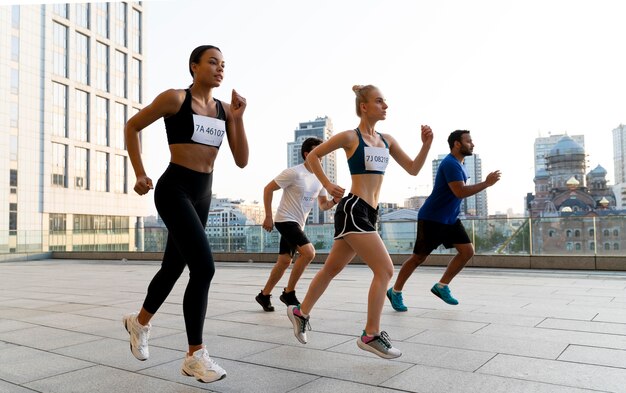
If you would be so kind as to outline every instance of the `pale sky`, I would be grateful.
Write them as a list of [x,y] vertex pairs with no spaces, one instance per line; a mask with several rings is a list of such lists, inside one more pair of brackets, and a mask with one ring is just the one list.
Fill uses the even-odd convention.
[[[626,1],[534,0],[425,1],[417,0],[321,0],[311,1],[265,0],[145,1],[145,104],[167,88],[184,88],[192,82],[187,69],[189,54],[197,45],[212,44],[221,48],[226,64],[224,83],[213,92],[215,97],[229,102],[232,87],[247,99],[248,105],[244,117],[250,148],[249,165],[243,170],[236,167],[226,143],[222,146],[214,172],[213,192],[222,197],[262,201],[262,188],[287,165],[287,145],[299,123],[329,115],[337,132],[355,128],[359,120],[354,112],[353,84],[373,84],[378,86],[388,101],[387,120],[377,123],[377,131],[393,134],[408,154],[415,157],[420,148],[420,124],[431,125],[435,137],[427,162],[418,176],[409,176],[395,162],[388,167],[382,188],[380,202],[401,202],[411,195],[429,195],[432,185],[431,160],[449,152],[446,137],[455,129],[470,129],[483,169],[483,178],[496,168],[502,171],[502,180],[488,190],[489,212],[523,211],[523,197],[533,191],[533,138],[553,134],[585,135],[589,170],[600,164],[607,170],[610,184],[614,184],[612,130],[626,121]],[[143,131],[145,163],[149,175],[156,182],[170,158],[162,119]],[[338,151],[338,184],[349,190],[350,180],[344,151]]]
[[[502,170],[502,180],[488,190],[489,212],[523,211],[523,199],[527,192],[534,192],[533,147],[534,137],[565,133],[572,135],[584,134],[590,170],[600,163],[609,173],[608,178],[613,185],[612,130],[626,121],[626,1],[611,1],[463,1],[391,1],[351,0],[295,1],[279,0],[181,1],[145,1],[146,103],[167,88],[185,88],[191,81],[187,68],[189,53],[196,45],[211,44],[221,48],[226,64],[224,83],[213,95],[229,102],[232,87],[247,99],[248,105],[244,118],[250,147],[249,167],[237,169],[225,144],[219,153],[214,174],[213,192],[219,196],[262,201],[262,188],[287,165],[286,147],[299,123],[327,115],[333,120],[335,133],[358,126],[351,87],[355,84],[373,84],[379,87],[388,101],[387,119],[377,124],[378,131],[392,134],[411,157],[417,154],[421,145],[419,130],[421,124],[429,124],[436,135],[426,164],[416,178],[406,173],[395,163],[387,168],[380,201],[402,203],[407,196],[429,194],[432,186],[431,160],[450,151],[445,140],[454,129],[470,129],[475,145],[474,151],[482,158],[483,179],[489,171]],[[162,120],[144,131],[146,163],[150,175],[156,181],[167,164],[168,152]],[[344,151],[338,151],[338,183],[348,189],[350,182]]]

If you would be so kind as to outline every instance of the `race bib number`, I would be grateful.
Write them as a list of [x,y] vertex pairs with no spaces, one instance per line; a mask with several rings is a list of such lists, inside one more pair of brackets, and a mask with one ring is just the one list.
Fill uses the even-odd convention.
[[221,144],[226,131],[225,121],[210,117],[193,114],[194,129],[192,137],[192,141],[209,146],[219,147]]
[[302,202],[301,200],[302,207],[304,212],[307,212],[311,210],[317,198],[313,193],[305,193],[302,197]]
[[366,146],[364,149],[364,156],[365,166],[366,170],[371,171],[377,171],[384,172],[386,168],[389,161],[389,156],[388,149],[380,147],[370,147]]

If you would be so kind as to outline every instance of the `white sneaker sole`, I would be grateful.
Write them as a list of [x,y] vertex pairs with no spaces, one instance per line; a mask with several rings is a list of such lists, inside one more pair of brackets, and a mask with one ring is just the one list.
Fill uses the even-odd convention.
[[357,346],[361,349],[372,353],[382,358],[387,359],[392,359],[400,357],[402,354],[395,355],[378,351],[373,347],[364,343],[363,342],[360,337],[357,340]]
[[209,383],[217,381],[224,379],[227,375],[225,371],[224,374],[220,375],[221,374],[216,374],[216,378],[212,378],[200,377],[197,376],[191,371],[186,370],[183,366],[183,368],[181,368],[181,374],[185,376],[194,377],[197,381],[205,383]]

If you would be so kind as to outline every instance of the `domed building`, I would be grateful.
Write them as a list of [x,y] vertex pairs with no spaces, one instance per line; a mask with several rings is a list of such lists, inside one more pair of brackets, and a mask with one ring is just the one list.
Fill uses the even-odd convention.
[[[626,213],[622,210],[616,210],[616,199],[606,180],[607,171],[599,165],[586,174],[586,155],[583,147],[567,135],[561,138],[545,156],[546,168],[538,170],[534,177],[535,191],[528,204],[530,216],[533,220],[533,240],[537,249],[544,253],[555,253],[559,254],[572,252],[591,254],[602,251],[604,253],[619,253],[623,246],[620,234],[626,233],[626,223],[616,217]],[[610,219],[614,214],[617,219]],[[597,221],[595,217],[603,217]]]

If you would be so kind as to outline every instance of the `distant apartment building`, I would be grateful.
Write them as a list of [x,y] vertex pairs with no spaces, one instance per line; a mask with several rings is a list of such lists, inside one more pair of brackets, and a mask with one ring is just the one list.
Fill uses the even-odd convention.
[[[461,205],[461,216],[478,217],[487,217],[488,213],[487,192],[484,190],[469,197],[463,198]],[[477,153],[464,158],[464,164],[466,171],[469,177],[466,183],[468,185],[476,184],[482,182],[482,162],[480,157]],[[447,155],[440,155],[432,161],[432,173],[433,185],[434,183],[438,168],[440,163]]]
[[141,250],[143,246],[142,234],[143,218],[148,212],[149,200],[133,193],[134,178],[125,146],[124,125],[127,119],[142,108],[144,56],[143,47],[143,7],[141,3],[118,2],[0,6],[0,63],[0,90],[4,102],[0,108],[0,209],[0,252],[26,252],[30,250]]
[[[287,144],[287,161],[288,167],[290,167],[303,163],[301,152],[302,143],[309,137],[315,137],[325,141],[329,139],[333,134],[333,126],[330,118],[326,117],[317,117],[314,121],[301,122],[296,130],[294,130],[294,141]],[[307,224],[320,224],[333,222],[334,210],[326,211],[322,211],[316,203],[313,208],[307,220]],[[337,179],[336,159],[336,152],[332,152],[322,159],[322,165],[327,176],[331,182],[336,183]]]
[[[550,135],[546,137],[536,137],[534,143],[534,170],[536,174],[547,169],[547,164],[546,157],[551,150],[561,139],[566,134],[560,134],[556,135]],[[584,135],[574,135],[568,136],[585,150]]]
[[616,198],[617,208],[626,209],[626,125],[621,124],[612,131],[613,137],[613,146],[614,176],[615,176],[613,190]]

